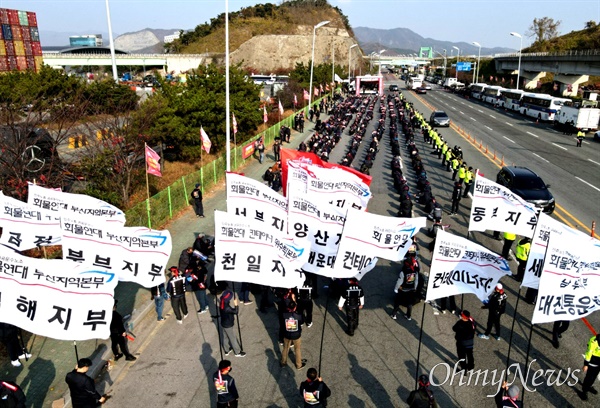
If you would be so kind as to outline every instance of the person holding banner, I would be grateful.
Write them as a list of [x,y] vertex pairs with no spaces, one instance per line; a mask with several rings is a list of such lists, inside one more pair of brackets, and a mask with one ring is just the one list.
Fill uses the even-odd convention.
[[417,390],[412,391],[407,399],[407,403],[409,404],[409,408],[419,408],[421,407],[438,408],[439,406],[436,401],[432,391],[430,389],[430,383],[428,375],[420,375],[418,381],[419,386]]
[[499,341],[500,339],[500,327],[501,329],[500,321],[501,315],[505,313],[507,298],[507,296],[503,289],[502,284],[498,283],[494,291],[489,297],[487,302],[482,307],[482,309],[488,309],[489,311],[486,332],[483,334],[479,334],[479,338],[488,340],[491,333],[492,327],[493,325],[495,328],[496,334],[495,339]]
[[291,301],[288,306],[286,311],[283,313],[284,327],[284,342],[280,364],[281,368],[286,366],[290,347],[294,347],[295,359],[295,367],[299,370],[305,367],[307,360],[302,358],[301,347],[301,341],[302,325],[304,321],[302,317],[296,310],[297,306],[295,302]]
[[307,372],[307,379],[300,384],[300,394],[304,401],[304,408],[323,408],[327,406],[327,399],[331,394],[329,387],[323,382],[322,378],[318,376],[317,370],[314,368],[309,368]]
[[[127,333],[122,315],[117,310],[117,305],[118,301],[116,299],[113,308],[112,319],[110,325],[110,332],[111,348],[114,355],[115,361],[118,360],[125,355],[127,361],[135,361],[136,357],[132,355],[129,351],[127,343]],[[119,354],[119,348],[121,352]]]
[[474,359],[473,354],[475,331],[475,323],[468,310],[463,310],[461,314],[460,319],[453,327],[453,331],[455,332],[455,337],[458,357],[460,366],[462,370],[470,370],[474,369]]
[[73,408],[86,408],[95,407],[104,403],[108,398],[99,394],[96,390],[94,380],[86,375],[93,362],[88,358],[82,358],[78,360],[75,369],[67,374],[65,379],[70,391],[71,401]]
[[[235,296],[234,292],[229,289],[229,286],[221,295],[219,306],[220,319],[220,323],[223,334],[221,337],[222,339],[222,346],[225,351],[225,355],[227,355],[233,350],[236,357],[245,357],[246,353],[242,350],[234,329],[235,316],[239,313],[238,300]],[[231,305],[231,301],[233,301],[233,308]]]
[[235,380],[229,375],[232,368],[230,360],[222,360],[218,366],[218,371],[213,376],[213,382],[215,386],[217,394],[217,408],[237,408],[238,406],[239,395],[235,384]]
[[23,391],[19,385],[12,381],[0,381],[0,408],[26,408],[26,397]]
[[407,320],[411,321],[412,308],[416,300],[416,296],[419,280],[420,265],[416,257],[416,253],[413,248],[412,252],[409,248],[408,257],[404,260],[402,268],[395,286],[394,291],[396,294],[394,302],[394,308],[391,314],[392,319],[396,320],[396,315],[399,310],[401,305],[406,306],[407,310],[405,316]]
[[302,287],[298,289],[298,313],[303,317],[304,321],[308,328],[312,327],[313,313],[313,306],[312,293],[313,289],[311,285],[311,280],[308,275]]
[[586,375],[583,382],[580,397],[584,401],[588,399],[587,394],[588,391],[598,395],[598,391],[593,386],[594,381],[595,383],[596,378],[600,372],[600,334],[597,334],[589,340],[584,362],[583,371]]
[[553,335],[552,343],[554,348],[558,349],[559,347],[559,338],[562,338],[562,333],[564,333],[568,329],[570,325],[570,321],[566,320],[558,320],[553,323],[552,337]]
[[346,333],[353,337],[355,329],[358,327],[359,321],[359,310],[363,308],[364,304],[364,293],[358,282],[355,278],[349,279],[349,286],[342,294],[337,305],[340,311],[345,306],[347,322],[347,329]]
[[200,184],[195,184],[195,188],[191,191],[191,196],[194,202],[194,206],[195,212],[197,217],[204,218],[203,200],[202,191],[200,187]]
[[518,400],[519,394],[519,387],[514,384],[509,387],[506,381],[504,381],[501,388],[498,392],[495,397],[495,401],[498,408],[523,408],[523,401]]
[[16,367],[20,367],[22,365],[19,359],[31,358],[31,354],[22,349],[19,343],[18,332],[18,328],[15,326],[8,323],[0,323],[0,340],[5,346],[10,358],[12,366]]

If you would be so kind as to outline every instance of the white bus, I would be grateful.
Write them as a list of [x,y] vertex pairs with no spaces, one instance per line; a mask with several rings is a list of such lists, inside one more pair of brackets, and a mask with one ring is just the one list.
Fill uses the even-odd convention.
[[471,94],[472,97],[478,99],[482,100],[482,94],[484,90],[489,86],[483,83],[475,83],[470,86],[470,90]]
[[482,95],[482,100],[487,103],[491,104],[495,106],[497,105],[501,94],[501,91],[506,89],[499,86],[490,86],[485,88]]
[[519,111],[520,105],[521,100],[525,92],[522,90],[510,89],[506,89],[501,91],[501,96],[499,100],[499,106],[513,111]]
[[418,77],[410,77],[406,83],[407,90],[408,89],[409,89],[413,90],[417,88],[422,86],[422,80]]
[[571,99],[555,97],[547,94],[525,93],[521,101],[520,109],[520,113],[543,121],[554,121],[556,113],[560,111],[560,109],[564,103],[569,101]]

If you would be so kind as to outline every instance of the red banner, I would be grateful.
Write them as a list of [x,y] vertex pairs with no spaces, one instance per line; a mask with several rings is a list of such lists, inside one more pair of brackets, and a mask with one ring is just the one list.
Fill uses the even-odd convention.
[[242,151],[242,155],[243,159],[247,159],[248,157],[252,156],[255,150],[255,146],[254,142],[251,142],[243,146]]

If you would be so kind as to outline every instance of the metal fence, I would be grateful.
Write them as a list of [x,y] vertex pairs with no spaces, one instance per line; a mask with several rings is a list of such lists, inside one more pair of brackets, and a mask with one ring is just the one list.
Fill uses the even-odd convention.
[[[126,211],[127,225],[135,226],[146,225],[150,228],[158,228],[162,226],[176,214],[192,203],[190,194],[196,184],[200,184],[203,191],[209,190],[225,178],[226,170],[226,153],[223,154],[211,162],[204,165],[198,171],[184,176],[163,190]],[[231,150],[231,170],[234,171],[245,165],[247,160],[252,160],[253,155],[244,160],[242,152],[244,146],[257,140],[262,137],[265,145],[269,146],[279,134],[280,128],[285,125],[291,128],[294,115],[290,115],[273,126],[258,134],[243,144]],[[296,112],[304,111],[306,117],[309,110],[308,106]],[[314,101],[313,106],[319,103],[321,99]]]

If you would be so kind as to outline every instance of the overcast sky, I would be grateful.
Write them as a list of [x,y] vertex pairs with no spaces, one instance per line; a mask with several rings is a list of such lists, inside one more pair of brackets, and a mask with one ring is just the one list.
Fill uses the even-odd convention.
[[[426,38],[451,41],[479,42],[483,47],[506,47],[518,49],[520,40],[508,34],[512,31],[525,34],[534,18],[549,17],[561,21],[560,34],[582,29],[588,20],[600,21],[600,0],[328,0],[334,6],[338,6],[349,19],[351,26],[387,29],[402,27],[407,28]],[[114,34],[138,31],[145,28],[166,29],[191,29],[225,11],[225,0],[109,0]],[[77,32],[92,34],[108,32],[106,16],[105,0],[0,0],[0,7],[37,12],[40,31]],[[236,11],[242,8],[268,1],[229,0],[229,11]],[[527,46],[532,40],[524,36],[522,45]],[[271,1],[279,5],[281,0]]]

